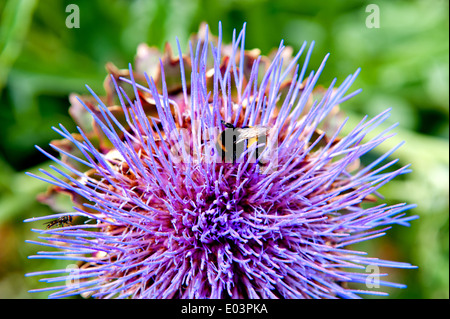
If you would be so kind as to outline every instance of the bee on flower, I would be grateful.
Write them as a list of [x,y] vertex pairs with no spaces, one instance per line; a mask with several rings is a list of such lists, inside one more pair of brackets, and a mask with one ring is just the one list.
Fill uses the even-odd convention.
[[[245,50],[245,26],[228,45],[223,43],[219,24],[219,38],[212,37],[206,25],[202,25],[200,32],[191,39],[188,54],[184,55],[177,41],[177,58],[168,44],[163,53],[144,44],[139,45],[134,65],[122,70],[111,64],[106,65],[109,73],[105,81],[106,96],[100,97],[90,89],[91,96],[71,96],[70,113],[78,125],[77,132],[70,132],[62,125],[53,128],[64,138],[50,144],[62,156],[58,158],[39,149],[64,169],[53,166],[40,175],[28,174],[52,185],[40,199],[50,204],[60,195],[71,195],[74,211],[66,214],[83,216],[91,222],[53,230],[34,230],[48,236],[32,243],[61,249],[78,262],[77,285],[44,287],[32,291],[49,291],[52,299],[76,295],[102,298],[357,298],[366,293],[381,294],[378,290],[355,289],[354,283],[363,283],[374,274],[354,271],[368,266],[416,268],[408,263],[384,260],[352,250],[350,245],[381,236],[394,224],[407,225],[416,217],[404,213],[414,205],[379,203],[379,188],[397,176],[409,172],[409,165],[393,170],[394,160],[384,164],[396,148],[363,167],[358,160],[390,137],[390,131],[385,131],[369,141],[365,137],[389,116],[389,109],[371,119],[366,117],[346,134],[342,133],[346,121],[339,106],[360,91],[348,92],[360,70],[348,76],[339,85],[336,79],[327,87],[319,86],[319,79],[329,55],[316,70],[306,73],[313,46],[304,43],[296,55],[282,43],[269,58],[256,49]],[[56,258],[53,252],[41,252],[29,258]],[[63,270],[38,271],[27,275],[52,275]],[[402,284],[380,281],[381,285],[402,288]],[[45,281],[54,282],[51,276]]]

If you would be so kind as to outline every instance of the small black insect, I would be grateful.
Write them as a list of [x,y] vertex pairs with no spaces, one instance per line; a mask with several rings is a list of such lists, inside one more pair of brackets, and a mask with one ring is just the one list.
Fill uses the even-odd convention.
[[71,225],[72,221],[72,216],[68,215],[67,215],[59,218],[46,223],[44,223],[44,225],[47,224],[47,226],[46,228],[48,229],[56,225],[62,227],[66,225]]
[[[257,159],[260,153],[261,154],[265,146],[269,128],[264,126],[252,126],[236,127],[230,123],[223,121],[221,121],[225,128],[217,137],[216,148],[221,156],[222,162],[231,163],[236,163],[236,160],[240,158],[241,154],[247,149],[255,143],[263,144],[264,146],[257,148],[255,155]],[[247,140],[247,144],[243,142]]]

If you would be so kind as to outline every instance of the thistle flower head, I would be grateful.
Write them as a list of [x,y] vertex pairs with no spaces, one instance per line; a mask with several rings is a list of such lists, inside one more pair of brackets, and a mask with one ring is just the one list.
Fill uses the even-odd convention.
[[[43,251],[29,258],[56,258],[78,261],[77,266],[70,270],[64,269],[32,273],[27,275],[55,275],[42,281],[63,283],[34,291],[52,291],[49,297],[63,297],[77,294],[101,298],[123,297],[150,298],[355,298],[366,291],[352,289],[346,283],[365,283],[370,273],[353,271],[369,265],[410,268],[410,264],[367,257],[364,253],[351,250],[348,245],[381,236],[393,224],[407,225],[414,218],[403,213],[412,205],[376,203],[379,188],[398,175],[408,173],[408,167],[388,170],[396,161],[380,166],[395,150],[390,151],[363,168],[358,159],[388,139],[391,128],[368,140],[364,138],[389,116],[388,110],[371,119],[366,117],[346,135],[341,133],[346,122],[337,106],[359,92],[347,93],[360,70],[349,76],[340,85],[335,79],[327,88],[316,86],[328,55],[318,69],[307,74],[307,67],[313,46],[304,44],[296,54],[282,43],[276,52],[268,57],[260,55],[258,50],[245,50],[245,28],[238,34],[234,33],[231,45],[223,45],[220,24],[218,38],[213,38],[205,25],[190,43],[189,54],[183,55],[178,41],[178,57],[174,57],[169,45],[163,54],[145,45],[139,45],[134,69],[120,70],[111,64],[106,65],[110,74],[105,81],[106,97],[98,97],[90,88],[91,97],[72,95],[70,112],[78,125],[76,133],[71,133],[61,125],[53,129],[65,139],[52,142],[51,147],[61,154],[61,159],[39,148],[44,153],[58,164],[50,171],[40,170],[45,176],[31,175],[53,185],[39,200],[54,206],[58,195],[71,195],[73,210],[27,220],[56,219],[46,229],[34,229],[43,241],[29,241],[58,251]],[[381,281],[382,285],[400,287],[404,285]]]

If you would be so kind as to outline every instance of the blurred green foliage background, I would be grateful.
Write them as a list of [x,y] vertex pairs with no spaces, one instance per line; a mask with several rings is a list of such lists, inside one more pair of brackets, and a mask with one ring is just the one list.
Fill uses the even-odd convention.
[[[63,262],[26,259],[41,248],[23,241],[37,237],[29,228],[43,226],[38,223],[22,223],[25,218],[50,214],[49,209],[35,200],[36,195],[46,189],[46,184],[25,175],[25,171],[36,172],[39,167],[48,167],[48,160],[33,147],[37,144],[45,148],[52,139],[60,138],[50,127],[60,123],[73,131],[74,125],[68,114],[68,93],[88,93],[83,85],[88,84],[98,93],[103,93],[102,83],[106,75],[104,64],[110,61],[122,69],[133,61],[137,45],[142,41],[162,49],[166,40],[174,44],[176,35],[185,49],[190,35],[198,30],[199,23],[206,20],[215,35],[222,20],[224,42],[231,42],[233,28],[240,30],[246,21],[246,48],[259,47],[265,55],[282,40],[297,50],[303,42],[316,40],[309,70],[316,69],[325,55],[332,53],[319,82],[327,86],[335,76],[339,83],[360,66],[362,70],[352,89],[362,88],[363,92],[340,106],[350,117],[350,122],[356,122],[364,115],[374,116],[388,107],[392,108],[391,122],[399,122],[396,134],[379,152],[386,151],[403,139],[406,143],[395,155],[403,165],[411,162],[413,173],[395,180],[381,190],[388,203],[401,202],[416,203],[418,207],[408,213],[421,216],[408,228],[395,226],[387,235],[356,247],[367,250],[371,256],[409,262],[418,266],[415,270],[389,270],[388,280],[407,284],[409,288],[388,290],[391,298],[449,298],[449,292],[449,142],[449,97],[448,84],[449,44],[448,40],[449,6],[448,1],[396,1],[380,0],[368,1],[226,0],[152,0],[148,1],[102,0],[65,1],[10,0],[0,2],[0,292],[0,298],[45,298],[47,294],[28,294],[29,289],[45,287],[36,277],[23,277],[28,272],[65,267]],[[80,28],[67,28],[65,22],[68,15],[65,8],[72,3],[78,4],[80,11]],[[379,7],[380,28],[368,28],[365,23],[370,13],[365,10],[370,3]]]

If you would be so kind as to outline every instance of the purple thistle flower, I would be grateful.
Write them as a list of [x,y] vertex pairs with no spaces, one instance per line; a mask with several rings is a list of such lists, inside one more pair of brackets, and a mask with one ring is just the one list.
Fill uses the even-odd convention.
[[[54,129],[65,139],[50,145],[62,155],[62,160],[39,148],[45,154],[59,165],[49,167],[55,172],[40,170],[45,176],[30,175],[51,184],[52,188],[40,198],[50,204],[57,194],[70,194],[74,211],[33,218],[25,221],[56,219],[47,229],[34,229],[43,241],[28,241],[58,250],[44,251],[28,258],[48,258],[77,261],[76,267],[31,273],[26,275],[58,275],[41,281],[63,284],[32,291],[52,291],[50,297],[59,298],[78,294],[100,298],[357,298],[363,293],[383,294],[377,291],[358,290],[347,286],[352,283],[367,283],[374,274],[364,272],[367,266],[383,267],[416,268],[410,264],[367,257],[365,253],[351,250],[349,245],[381,236],[394,224],[406,225],[417,217],[404,214],[414,205],[398,204],[375,204],[378,189],[395,177],[408,172],[408,165],[393,171],[387,171],[397,160],[382,164],[400,145],[365,167],[359,166],[359,159],[389,138],[394,125],[366,143],[362,139],[389,116],[388,110],[371,119],[365,118],[345,136],[340,134],[347,120],[341,120],[337,106],[360,91],[346,94],[359,72],[349,76],[337,87],[335,79],[327,89],[315,87],[329,55],[316,70],[305,76],[313,45],[306,51],[306,42],[295,56],[282,43],[271,59],[259,55],[258,51],[244,51],[246,25],[229,46],[222,45],[221,29],[219,24],[219,37],[210,41],[207,29],[202,29],[195,46],[190,41],[190,56],[183,56],[178,42],[179,59],[173,59],[169,46],[157,66],[146,64],[154,49],[140,45],[135,70],[118,70],[109,64],[110,76],[105,83],[109,96],[101,98],[88,88],[93,98],[71,96],[71,113],[80,125],[74,135],[61,125]],[[223,142],[221,138],[228,127],[237,139]],[[222,160],[221,151],[234,151],[234,160]],[[405,286],[376,279],[382,285],[401,288]],[[85,116],[86,110],[94,123],[89,126]]]

